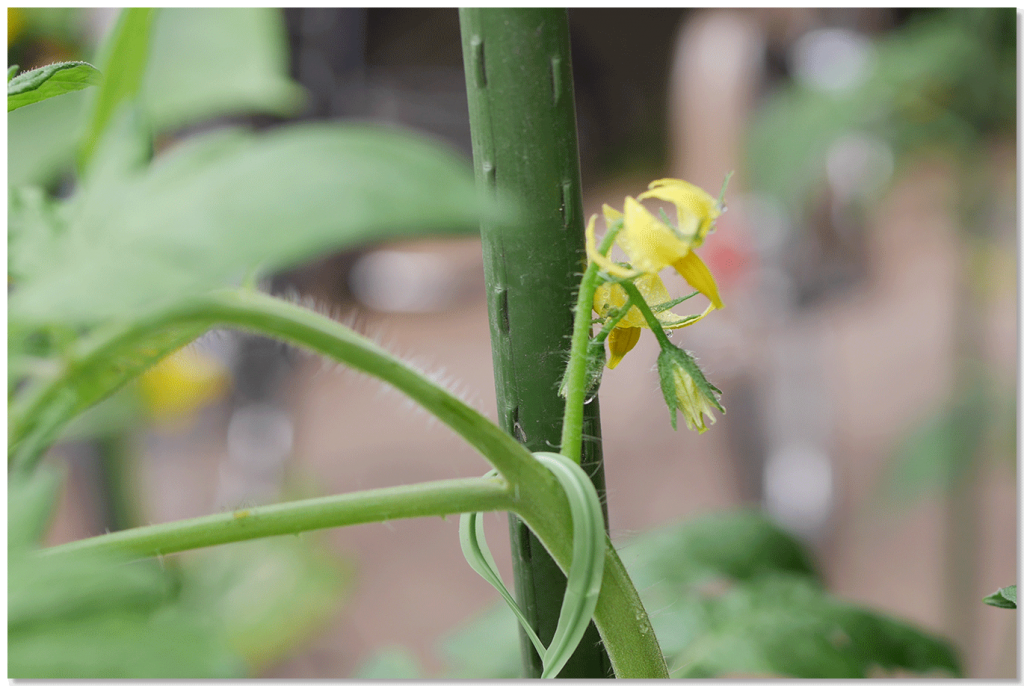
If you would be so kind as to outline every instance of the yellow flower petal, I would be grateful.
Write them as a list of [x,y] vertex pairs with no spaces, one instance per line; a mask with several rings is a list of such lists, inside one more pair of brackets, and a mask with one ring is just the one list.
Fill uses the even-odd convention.
[[679,238],[673,230],[655,217],[634,198],[626,197],[624,209],[624,228],[617,236],[617,241],[629,257],[630,262],[634,268],[643,272],[654,274],[683,257],[689,252],[689,244]]
[[607,339],[610,355],[607,365],[608,369],[613,369],[629,351],[634,348],[640,337],[641,329],[637,327],[618,327],[618,326],[610,332]]
[[[616,283],[606,283],[598,285],[595,292],[594,309],[600,316],[605,316],[610,310],[623,307],[628,300],[628,296],[622,286]],[[629,327],[638,327],[649,328],[643,316],[636,307],[632,306],[625,316],[619,322],[616,326],[624,328]],[[638,280],[645,277],[641,276]]]
[[603,204],[602,210],[606,224],[606,226],[609,226],[623,217],[622,213],[607,204]]
[[673,263],[673,267],[692,287],[706,296],[715,308],[720,309],[724,306],[717,291],[717,286],[710,271],[695,253],[691,252]]
[[661,179],[649,183],[649,190],[639,195],[638,200],[654,198],[670,202],[676,205],[680,232],[692,241],[692,247],[699,247],[710,230],[714,221],[722,214],[718,207],[718,201],[704,190],[688,182],[677,179]]
[[589,259],[595,263],[603,270],[609,274],[621,278],[631,278],[642,273],[642,272],[621,267],[608,258],[600,254],[597,248],[597,243],[595,235],[595,227],[597,215],[593,215],[588,223],[586,230],[586,249]]

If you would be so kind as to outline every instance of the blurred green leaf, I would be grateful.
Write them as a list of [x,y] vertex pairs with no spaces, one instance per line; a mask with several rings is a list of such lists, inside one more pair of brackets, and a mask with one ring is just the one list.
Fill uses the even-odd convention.
[[284,268],[326,251],[397,237],[475,230],[479,218],[473,176],[460,158],[426,140],[404,132],[368,126],[320,125],[295,126],[256,137],[236,132],[209,134],[182,144],[141,173],[104,189],[105,202],[80,202],[45,272],[15,291],[9,301],[9,318],[35,322],[87,322],[165,307],[239,276],[259,264],[268,269]]
[[8,523],[8,550],[11,557],[21,552],[26,551],[39,545],[48,529],[54,513],[63,481],[63,474],[52,467],[43,467],[29,474],[15,473],[8,474]]
[[694,520],[662,527],[629,540],[623,544],[619,554],[638,588],[646,588],[654,584],[691,585],[710,579],[722,577],[741,580],[753,578],[771,572],[786,572],[806,576],[812,579],[818,578],[812,559],[799,541],[762,515],[754,511],[741,510],[705,516]]
[[359,680],[372,680],[425,679],[424,675],[417,659],[410,651],[400,646],[392,646],[377,651],[363,663],[352,677]]
[[853,130],[867,131],[882,138],[899,154],[936,146],[962,154],[976,147],[979,136],[998,130],[1010,131],[1016,116],[1016,69],[1015,20],[1012,8],[967,8],[960,10],[941,10],[919,19],[877,41],[869,75],[859,86],[836,92],[823,92],[795,83],[776,92],[757,115],[748,136],[748,165],[753,185],[782,199],[793,210],[799,211],[825,181],[825,153],[840,135]]
[[815,678],[864,676],[873,665],[888,669],[901,668],[921,672],[942,668],[956,672],[956,662],[948,646],[939,640],[879,614],[849,606],[829,596],[821,584],[810,557],[801,543],[756,512],[738,512],[713,515],[641,535],[624,545],[620,554],[641,594],[670,667],[685,676],[706,677],[725,675],[778,675]]
[[47,186],[53,183],[61,173],[71,169],[85,118],[87,92],[79,91],[38,103],[32,107],[16,110],[8,114],[8,186],[34,184]]
[[818,585],[803,578],[786,575],[770,575],[741,584],[718,598],[702,600],[704,624],[697,638],[670,659],[670,669],[682,677],[705,678],[720,676],[783,676],[803,678],[856,678],[869,676],[873,669],[906,670],[921,674],[941,672],[960,677],[957,658],[948,643],[906,624],[831,598]]
[[136,336],[110,341],[94,338],[92,350],[84,350],[80,359],[60,367],[60,384],[43,384],[42,390],[30,389],[12,402],[9,411],[9,451],[20,449],[20,445],[52,423],[58,433],[68,420],[109,395],[140,374],[163,357],[196,338],[207,330],[205,326],[186,326],[140,331]]
[[28,71],[8,80],[8,112],[21,107],[101,83],[101,73],[91,65],[84,62],[62,62]]
[[182,602],[199,613],[218,618],[227,644],[248,663],[251,673],[281,658],[334,616],[350,584],[352,573],[350,567],[318,547],[314,536],[277,537],[223,546],[198,553],[184,567]]
[[985,436],[990,420],[988,394],[985,383],[976,377],[970,384],[964,396],[927,417],[901,441],[887,470],[883,483],[883,489],[896,503],[909,504],[926,493],[946,490],[952,486],[976,456]]
[[[302,100],[302,89],[288,78],[288,59],[285,32],[280,10],[269,8],[162,8],[153,19],[148,59],[139,94],[141,107],[156,133],[199,122],[212,117],[244,113],[293,114]],[[8,118],[8,185],[51,184],[62,170],[70,169],[89,109],[85,93],[73,93],[63,98],[51,99],[26,110],[13,112]]]
[[60,216],[61,206],[48,198],[41,188],[28,186],[19,188],[8,187],[8,282],[15,285],[34,273],[45,270],[48,258],[57,248],[64,223]]
[[156,8],[125,8],[120,13],[117,22],[101,48],[98,63],[104,76],[103,82],[94,100],[81,146],[79,160],[81,168],[86,168],[107,126],[121,102],[135,99],[140,89],[148,58],[151,27]]
[[996,607],[1008,609],[1017,609],[1017,600],[1016,585],[1012,585],[1007,587],[1001,588],[996,592],[982,599],[985,603]]
[[165,131],[224,115],[262,113],[284,116],[296,113],[304,99],[303,89],[289,78],[287,37],[281,9],[262,7],[258,8],[166,8],[161,10],[154,23],[149,65],[142,84],[141,103],[155,130]]
[[183,610],[174,601],[174,583],[156,561],[125,561],[115,556],[98,554],[48,556],[38,552],[11,556],[8,569],[8,676],[15,678],[205,678],[241,676],[240,664],[217,634],[215,622],[201,612]]
[[500,603],[456,631],[449,634],[438,643],[438,650],[445,663],[444,673],[447,678],[460,679],[466,678],[475,679],[521,678],[521,662],[518,626],[514,618],[510,616],[504,603]]

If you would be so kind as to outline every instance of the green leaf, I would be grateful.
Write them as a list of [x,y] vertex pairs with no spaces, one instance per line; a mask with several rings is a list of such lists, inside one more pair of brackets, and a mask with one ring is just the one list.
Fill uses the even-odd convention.
[[98,85],[103,81],[100,72],[90,64],[78,61],[57,63],[31,70],[11,79],[12,72],[8,71],[8,111],[71,92],[84,89],[92,85]]
[[[486,542],[482,519],[479,513],[466,513],[460,516],[460,543],[464,557],[472,568],[498,591],[543,660],[546,648],[501,579],[499,570]],[[498,473],[495,469],[484,476],[493,476]]]
[[817,585],[803,578],[787,576],[768,576],[742,584],[721,597],[702,601],[704,626],[697,637],[670,661],[680,676],[702,678],[718,676],[784,676],[802,678],[859,678],[872,675],[874,669],[910,671],[921,674],[943,672],[959,677],[960,671],[956,655],[948,643],[911,626],[877,613],[840,602],[830,597]]
[[223,634],[232,651],[242,657],[253,673],[284,657],[334,617],[350,585],[352,573],[349,565],[317,546],[316,537],[279,537],[223,546],[196,553],[183,566],[182,603],[197,613],[219,617]]
[[39,545],[49,528],[63,481],[63,474],[50,467],[39,468],[29,475],[13,473],[8,475],[8,545],[9,555],[28,550]]
[[156,10],[152,8],[127,8],[121,11],[117,23],[100,50],[101,57],[98,61],[104,74],[104,80],[94,101],[91,114],[81,146],[79,161],[82,169],[86,168],[107,126],[119,105],[124,101],[134,99],[140,90],[147,62],[152,21]]
[[742,510],[711,515],[657,529],[629,540],[620,548],[620,556],[639,589],[662,584],[678,589],[721,577],[737,580],[745,580],[771,573],[782,572],[801,575],[813,580],[819,579],[811,558],[798,540],[758,512]]
[[281,9],[260,7],[256,8],[163,8],[155,19],[152,33],[149,66],[143,80],[141,94],[142,105],[155,130],[160,131],[177,128],[219,116],[253,113],[265,113],[280,116],[295,114],[304,101],[304,90],[290,78],[287,35]]
[[[282,116],[293,112],[302,99],[302,90],[289,78],[286,38],[279,9],[265,8],[163,8],[154,16],[148,58],[138,95],[141,108],[156,132],[200,122],[209,117],[259,112]],[[81,92],[50,100],[28,109],[11,113],[8,118],[8,184],[50,184],[61,170],[70,168],[91,108]]]
[[8,676],[15,678],[100,678],[205,678],[242,676],[241,666],[216,631],[216,625],[204,611],[185,610],[175,601],[173,576],[156,561],[129,562],[108,553],[88,552],[54,558],[42,552],[21,552],[10,556],[8,567]]
[[8,187],[8,281],[15,286],[35,273],[45,270],[49,258],[59,245],[59,234],[63,231],[64,221],[61,216],[61,205],[50,200],[41,188],[29,186],[18,188]]
[[72,168],[87,110],[89,92],[79,91],[38,103],[29,108],[24,108],[8,113],[8,185],[50,185],[57,181],[60,174]]
[[983,599],[985,603],[996,607],[1008,609],[1016,609],[1017,605],[1016,584],[1011,586],[1000,588],[999,590]]
[[357,681],[376,680],[422,679],[426,678],[415,655],[410,651],[400,646],[391,646],[377,651],[367,659],[363,663],[353,676]]
[[42,381],[39,390],[30,389],[24,393],[24,398],[11,403],[9,411],[9,450],[20,467],[30,467],[40,455],[39,451],[47,448],[71,418],[106,397],[164,357],[204,333],[207,327],[203,325],[132,330],[125,333],[118,331],[111,337],[100,336],[86,341],[86,349],[63,366],[58,382]]
[[320,124],[289,127],[256,137],[235,132],[206,135],[183,144],[134,177],[105,186],[99,200],[77,202],[67,230],[52,255],[47,271],[14,292],[9,301],[9,318],[33,322],[90,322],[169,306],[238,277],[260,264],[269,269],[286,268],[324,252],[390,238],[474,230],[479,219],[473,178],[463,161],[444,149],[411,134],[377,127]]
[[590,478],[577,463],[560,454],[537,452],[533,456],[542,462],[555,476],[564,490],[570,507],[573,527],[573,554],[567,577],[566,588],[555,631],[546,649],[531,627],[529,621],[505,587],[484,538],[484,529],[478,513],[466,513],[460,519],[460,540],[464,554],[471,567],[497,589],[530,638],[543,662],[542,678],[553,678],[558,675],[577,647],[592,618],[600,591],[604,566],[605,534],[601,504]]
[[438,644],[438,651],[444,660],[446,666],[444,674],[447,678],[462,679],[521,679],[521,661],[517,623],[509,617],[507,607],[500,603],[465,625],[443,637]]
[[963,396],[927,417],[899,443],[884,478],[883,488],[891,499],[902,504],[909,504],[929,492],[944,491],[951,487],[975,458],[984,439],[990,420],[990,405],[985,380],[977,378],[972,380]]
[[920,673],[941,669],[958,675],[956,658],[948,644],[924,632],[877,613],[840,602],[825,593],[809,555],[798,541],[756,512],[735,512],[710,516],[641,535],[621,548],[620,556],[643,595],[643,600],[674,675],[694,677],[769,675],[815,678],[866,676],[872,668],[911,670]]

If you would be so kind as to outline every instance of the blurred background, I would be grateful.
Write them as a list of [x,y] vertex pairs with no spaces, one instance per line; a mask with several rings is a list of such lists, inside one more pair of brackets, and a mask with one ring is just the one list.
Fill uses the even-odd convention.
[[[569,9],[585,209],[588,216],[666,176],[688,179],[715,194],[729,170],[728,210],[700,253],[718,279],[726,308],[676,335],[720,388],[727,412],[705,435],[671,430],[654,369],[658,346],[649,336],[603,380],[601,398],[611,531],[616,540],[671,522],[741,507],[759,508],[812,547],[833,594],[896,615],[955,641],[971,678],[1011,678],[1017,676],[1017,614],[981,604],[981,597],[1016,581],[1018,556],[1016,447],[1018,358],[1016,14],[1011,10],[800,9]],[[484,473],[488,466],[450,432],[377,383],[266,339],[215,331],[145,376],[131,396],[95,413],[49,458],[72,475],[50,542],[67,541],[136,523],[158,522],[307,496]],[[192,554],[190,563],[226,616],[238,621],[237,642],[257,676],[323,678],[383,674],[441,674],[458,650],[459,630],[494,606],[498,596],[466,564],[459,549],[456,520],[403,521],[331,531],[271,549],[252,544]],[[243,123],[259,129],[309,119],[373,121],[422,131],[471,155],[457,9],[313,9],[260,10],[266,68],[302,86],[302,104],[271,111],[221,113],[167,135],[157,147],[211,126]],[[269,280],[272,292],[307,299],[446,381],[486,416],[496,417],[480,240],[469,237],[387,244],[329,256]],[[114,9],[8,9],[9,62],[25,69],[67,59],[89,59],[116,17]],[[43,160],[18,157],[18,144],[33,134],[12,115],[9,119],[9,180],[62,188],[60,142],[51,140]],[[490,547],[510,579],[505,516],[489,515]],[[511,615],[493,635],[509,636],[517,660]],[[108,417],[132,415],[131,429]]]

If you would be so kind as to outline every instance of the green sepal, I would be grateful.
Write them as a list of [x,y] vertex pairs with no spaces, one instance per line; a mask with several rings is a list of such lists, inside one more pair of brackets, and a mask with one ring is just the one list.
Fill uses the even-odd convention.
[[724,414],[725,410],[718,399],[722,391],[708,381],[696,361],[690,353],[673,345],[663,346],[658,358],[658,370],[661,389],[669,410],[673,429],[677,429],[676,414],[679,408],[673,376],[673,367],[678,366],[691,377],[700,393],[718,410]]
[[658,358],[657,365],[661,390],[665,401],[670,413],[671,426],[675,431],[677,428],[677,417],[678,405],[672,372],[672,360],[671,355],[666,355],[667,349],[663,349]]

